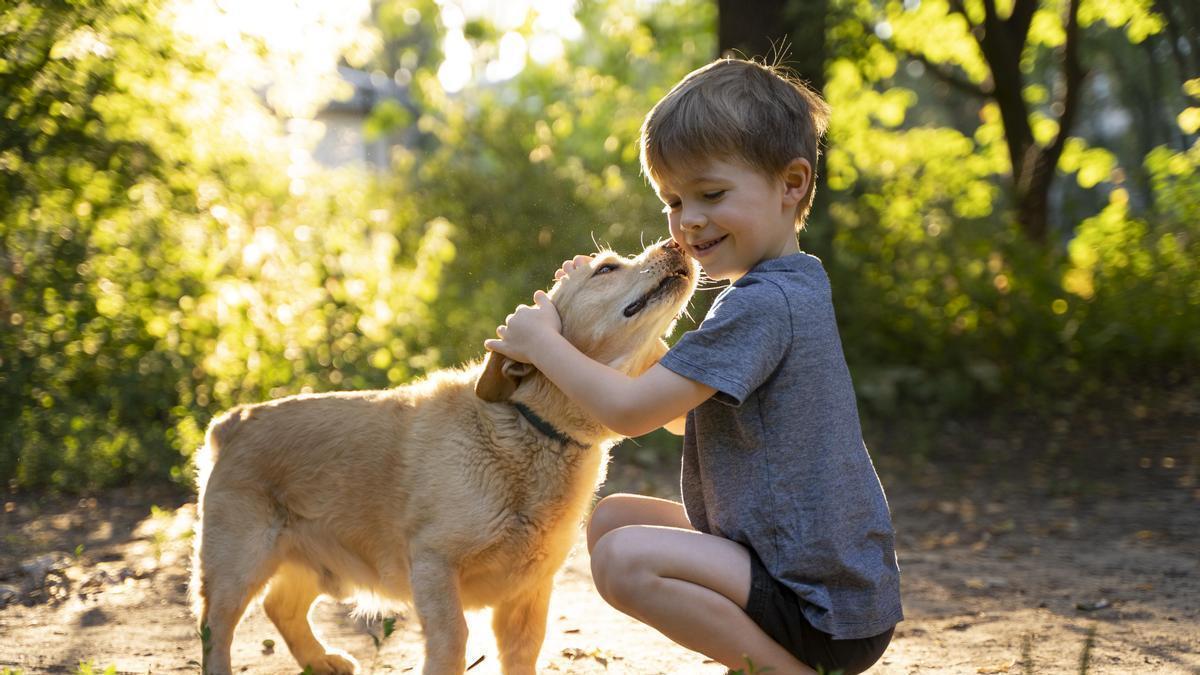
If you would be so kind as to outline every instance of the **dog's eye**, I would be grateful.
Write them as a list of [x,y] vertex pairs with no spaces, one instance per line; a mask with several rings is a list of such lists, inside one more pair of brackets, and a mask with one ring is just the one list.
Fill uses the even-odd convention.
[[614,263],[605,263],[594,270],[593,276],[596,276],[614,271],[620,267]]

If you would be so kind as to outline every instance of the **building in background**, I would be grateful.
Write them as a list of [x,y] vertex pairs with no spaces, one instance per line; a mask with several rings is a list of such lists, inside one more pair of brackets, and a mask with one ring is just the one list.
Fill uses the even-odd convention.
[[344,100],[331,100],[318,114],[315,119],[324,125],[324,133],[312,151],[313,158],[322,165],[329,167],[356,165],[374,168],[382,171],[390,168],[391,149],[404,143],[411,130],[397,129],[373,138],[366,131],[368,118],[377,103],[384,100],[393,100],[409,111],[413,111],[407,89],[382,73],[370,73],[343,66],[338,68],[341,78],[353,87],[352,95]]

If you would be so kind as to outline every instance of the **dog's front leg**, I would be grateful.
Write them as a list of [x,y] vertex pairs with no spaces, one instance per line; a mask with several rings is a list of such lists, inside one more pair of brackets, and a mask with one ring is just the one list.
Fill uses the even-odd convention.
[[508,599],[495,607],[493,618],[493,629],[497,642],[504,675],[534,675],[536,671],[536,661],[544,640],[548,608],[553,582],[553,574],[533,588],[513,598]]
[[423,675],[457,675],[463,673],[466,665],[465,656],[468,630],[460,597],[456,570],[439,556],[434,555],[414,556],[412,562],[411,583],[414,606],[422,627],[425,639],[425,660]]

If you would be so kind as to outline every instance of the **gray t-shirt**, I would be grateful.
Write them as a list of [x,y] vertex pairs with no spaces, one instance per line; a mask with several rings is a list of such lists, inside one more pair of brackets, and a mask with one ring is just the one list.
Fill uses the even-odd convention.
[[902,619],[894,535],[887,502],[862,438],[855,397],[837,329],[828,279],[818,258],[802,253],[762,262],[719,295],[699,328],[684,335],[659,363],[675,373],[717,389],[717,393],[688,414],[684,443],[681,482],[683,502],[690,521],[697,530],[730,539],[753,549],[771,574],[803,599],[805,616],[813,626],[840,639],[864,638],[882,633]]

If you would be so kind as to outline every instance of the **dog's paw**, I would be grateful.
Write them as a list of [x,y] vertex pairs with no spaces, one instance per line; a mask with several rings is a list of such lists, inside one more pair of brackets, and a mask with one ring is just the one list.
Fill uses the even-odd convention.
[[315,675],[354,675],[358,669],[358,664],[349,654],[338,650],[334,650],[310,661],[306,665],[307,669]]

